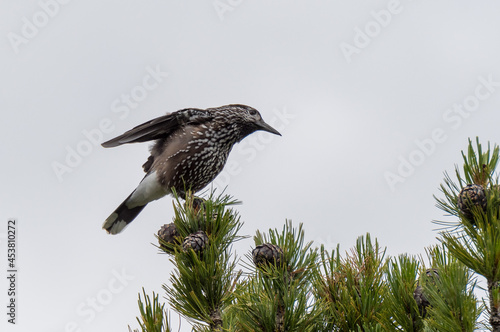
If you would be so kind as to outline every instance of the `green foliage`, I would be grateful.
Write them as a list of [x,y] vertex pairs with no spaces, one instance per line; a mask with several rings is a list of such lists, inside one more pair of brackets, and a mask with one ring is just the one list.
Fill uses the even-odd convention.
[[436,246],[428,249],[428,255],[431,261],[432,267],[439,273],[439,277],[428,277],[424,272],[421,279],[425,293],[431,305],[427,310],[429,316],[426,320],[426,325],[434,331],[444,332],[467,331],[472,332],[476,327],[476,323],[482,311],[482,307],[478,306],[476,298],[474,294],[475,282],[473,275],[468,268],[458,261],[446,248]]
[[[158,295],[153,292],[153,300],[146,294],[144,288],[142,290],[144,298],[144,302],[142,299],[140,293],[138,303],[141,316],[137,318],[142,332],[171,332],[168,319],[166,312],[164,308],[164,304],[160,304],[159,300]],[[140,330],[134,330],[134,332],[138,332]],[[131,331],[130,326],[128,331]]]
[[236,212],[225,207],[237,203],[227,196],[211,197],[203,203],[202,208],[194,208],[193,203],[193,196],[188,194],[186,203],[182,205],[178,199],[174,205],[175,217],[174,222],[181,237],[185,237],[200,230],[208,234],[209,244],[202,253],[197,253],[192,250],[184,252],[180,245],[174,245],[175,254],[172,261],[177,268],[171,276],[171,285],[163,285],[172,307],[183,316],[198,324],[207,324],[217,330],[223,327],[222,313],[233,301],[233,288],[238,277],[235,271],[237,260],[230,254],[230,247],[233,242],[242,238],[236,235],[242,225]]
[[319,312],[312,300],[312,280],[314,275],[317,258],[317,250],[311,250],[312,243],[304,244],[304,233],[301,223],[297,229],[293,228],[291,222],[287,222],[281,232],[270,229],[268,235],[258,232],[254,238],[256,246],[265,243],[271,243],[277,245],[283,249],[285,263],[277,266],[272,265],[266,265],[256,268],[251,265],[252,271],[246,279],[239,284],[235,292],[236,296],[236,301],[233,308],[237,315],[237,322],[236,327],[238,331],[317,331],[317,325]]
[[[432,267],[440,271],[440,280],[427,282],[424,272],[417,283],[418,269],[425,270],[423,264],[413,257],[406,255],[385,259],[385,250],[381,248],[377,240],[372,240],[369,234],[358,238],[355,246],[342,257],[338,248],[330,253],[322,247],[320,251],[311,248],[311,243],[304,244],[304,232],[301,225],[295,229],[288,221],[282,231],[270,230],[268,235],[258,232],[254,238],[255,244],[272,243],[283,248],[285,263],[277,266],[270,264],[257,267],[248,264],[251,271],[238,279],[239,274],[232,274],[233,278],[224,279],[224,275],[209,274],[203,256],[213,254],[204,250],[203,254],[176,252],[174,261],[179,271],[173,272],[173,288],[166,288],[171,303],[175,310],[199,324],[194,326],[193,331],[349,331],[362,332],[403,331],[472,331],[481,312],[473,293],[476,282],[467,268],[442,247],[428,249]],[[426,309],[427,314],[423,317],[414,298],[414,292],[419,282],[430,304]],[[218,307],[213,299],[220,299],[217,292],[209,291],[214,284],[230,285]],[[215,324],[213,313],[209,308],[217,308],[220,320],[219,325]],[[177,260],[185,254],[186,264]],[[191,285],[196,283],[203,293]],[[158,331],[148,327],[143,331]],[[209,276],[220,281],[209,280]],[[234,264],[229,267],[234,270]]]
[[[280,233],[277,229],[269,229],[269,234],[267,235],[257,231],[254,240],[256,246],[266,243],[271,243],[277,245],[283,249],[286,264],[282,266],[284,270],[270,268],[257,271],[273,278],[270,279],[280,279],[279,277],[284,277],[284,282],[295,281],[302,283],[309,284],[313,270],[316,265],[316,261],[318,256],[317,249],[311,249],[312,242],[304,244],[304,235],[303,224],[299,224],[298,229],[293,228],[291,221],[287,221]],[[280,274],[278,278],[272,275],[274,271]]]
[[[498,177],[495,172],[499,158],[499,148],[496,144],[492,150],[489,143],[485,152],[477,138],[475,149],[470,139],[467,154],[462,152],[464,163],[462,176],[457,165],[456,170],[456,183],[451,179],[449,175],[445,173],[445,180],[441,187],[444,198],[436,198],[437,206],[449,214],[460,218],[456,224],[440,222],[446,226],[453,226],[442,231],[440,240],[455,258],[476,273],[486,278],[488,287],[490,323],[494,331],[500,331],[500,315],[499,311],[500,301],[495,295],[495,287],[500,279],[500,203]],[[460,210],[457,203],[460,190],[467,184],[474,184],[481,185],[484,189],[487,202],[485,211],[481,208],[472,208],[473,222],[467,219]]]
[[364,237],[359,237],[353,250],[342,259],[338,248],[330,254],[321,247],[321,267],[323,274],[318,274],[315,283],[316,298],[325,308],[323,316],[326,330],[353,331],[374,331],[386,326],[386,318],[387,313],[384,306],[384,298],[387,292],[387,288],[384,279],[385,263],[384,259],[385,251],[381,249],[377,241],[373,243],[369,234]]
[[417,286],[417,276],[420,263],[413,257],[411,257],[406,254],[402,254],[396,258],[392,258],[387,265],[386,273],[388,290],[385,301],[388,311],[391,313],[390,322],[395,331],[422,331],[424,324],[423,319],[420,314],[418,306],[414,299],[413,294]]
[[[237,234],[242,225],[237,212],[229,207],[238,202],[227,196],[210,196],[200,207],[189,192],[184,205],[177,198],[174,205],[175,216],[174,221],[179,237],[178,243],[161,243],[175,266],[170,278],[170,284],[164,286],[171,307],[194,324],[193,331],[267,331],[271,332],[292,331],[336,331],[371,332],[394,331],[431,332],[474,331],[485,306],[479,305],[474,293],[476,282],[473,271],[486,278],[489,301],[487,309],[493,331],[500,331],[500,187],[495,172],[499,157],[498,145],[484,150],[477,139],[475,147],[470,140],[466,153],[462,153],[465,166],[455,169],[456,181],[446,173],[444,181],[440,188],[444,198],[436,198],[437,206],[449,215],[457,217],[458,221],[437,223],[444,226],[439,235],[443,246],[435,246],[427,249],[431,270],[427,270],[423,261],[406,254],[386,259],[385,250],[369,234],[359,237],[351,250],[341,255],[339,247],[329,252],[322,246],[319,250],[310,243],[305,243],[303,226],[294,227],[288,220],[282,230],[270,229],[266,234],[258,231],[254,237],[255,247],[267,243],[274,244],[260,247],[256,257],[266,257],[283,255],[278,262],[253,264],[252,255],[247,255],[247,273],[236,272],[238,259],[231,251],[234,242],[243,238]],[[170,331],[164,308],[158,301],[158,296],[153,293],[152,300],[144,294],[144,303],[139,296],[141,317],[138,321],[143,332]],[[457,200],[462,189],[469,184],[481,185],[486,195],[481,195],[480,206],[471,205],[470,211],[460,211]],[[208,245],[200,252],[182,250],[182,238],[202,230],[208,237]]]
[[[246,237],[236,235],[242,226],[240,219],[237,212],[231,208],[226,208],[241,203],[227,195],[223,195],[215,196],[213,192],[207,199],[203,201],[201,208],[196,207],[195,200],[201,200],[200,198],[194,197],[191,192],[186,192],[186,202],[182,204],[174,192],[175,201],[173,205],[174,209],[174,223],[178,231],[182,238],[198,231],[203,231],[207,233],[211,239],[210,243],[219,248],[220,252],[225,251],[235,242]],[[183,250],[178,247],[174,247],[179,251]]]
[[[497,166],[499,158],[499,147],[495,145],[492,151],[488,142],[487,152],[483,152],[482,146],[479,142],[479,139],[476,139],[476,150],[469,139],[467,155],[462,151],[462,156],[464,161],[463,170],[463,176],[458,165],[455,166],[455,174],[457,179],[456,183],[446,171],[444,183],[440,185],[440,191],[444,194],[444,198],[433,197],[437,200],[437,206],[448,214],[461,218],[461,223],[455,223],[437,222],[446,226],[453,226],[458,227],[470,224],[463,216],[458,207],[457,201],[459,192],[468,184],[477,184],[482,186],[486,189],[498,185],[498,177],[494,177],[494,172]],[[498,190],[496,190],[496,204],[498,207]],[[477,215],[481,215],[480,211],[475,211]],[[480,216],[482,220],[485,216]]]

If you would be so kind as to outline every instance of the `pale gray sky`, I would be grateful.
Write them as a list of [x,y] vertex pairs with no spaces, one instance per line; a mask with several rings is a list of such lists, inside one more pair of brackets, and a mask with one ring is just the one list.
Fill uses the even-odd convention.
[[[0,274],[6,275],[6,225],[8,218],[18,218],[18,324],[11,327],[2,311],[1,331],[125,331],[128,323],[136,328],[137,294],[143,288],[163,294],[161,284],[168,283],[172,264],[151,245],[160,224],[172,222],[171,197],[150,204],[122,235],[110,236],[100,229],[102,222],[143,178],[141,166],[148,156],[147,143],[104,150],[99,143],[154,117],[186,107],[204,108],[239,102],[258,108],[266,121],[280,129],[282,137],[254,133],[233,150],[227,169],[215,183],[244,203],[238,209],[245,224],[241,235],[253,235],[257,229],[282,228],[286,218],[305,223],[306,238],[333,249],[339,242],[343,251],[352,246],[358,236],[370,232],[392,256],[401,253],[424,254],[424,247],[437,243],[432,219],[443,219],[433,200],[445,172],[461,161],[460,151],[467,147],[467,137],[480,136],[482,142],[499,142],[500,69],[499,14],[500,4],[496,1],[294,1],[261,1],[223,0],[196,2],[170,1],[79,1],[57,0],[25,1],[4,0],[0,4],[0,108],[3,116],[0,125],[1,185]],[[253,244],[250,238],[234,246],[241,257],[250,250]],[[0,303],[7,303],[7,280],[0,277]],[[184,321],[183,331],[190,330]]]

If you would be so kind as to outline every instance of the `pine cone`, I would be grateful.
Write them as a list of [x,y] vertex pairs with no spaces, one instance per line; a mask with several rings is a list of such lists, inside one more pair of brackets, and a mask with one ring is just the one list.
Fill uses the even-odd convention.
[[[169,223],[171,224],[166,224],[162,226],[158,232],[158,237],[165,242],[172,244],[181,244],[182,241],[176,227],[174,223]],[[173,250],[162,243],[162,241],[159,241],[160,247],[166,251],[173,253]]]
[[198,232],[188,235],[184,240],[183,244],[182,244],[184,253],[185,252],[187,252],[191,249],[195,251],[196,252],[201,252],[208,246],[209,240],[207,234],[203,231],[198,231]]
[[[423,288],[419,285],[418,284],[413,294],[413,296],[418,306],[420,313],[422,317],[425,317],[427,312],[427,307],[430,306],[430,302],[428,300],[426,296]],[[436,281],[439,280],[439,273],[437,269],[427,269],[425,272],[428,282],[431,282],[435,284]]]
[[423,288],[419,285],[418,284],[413,294],[413,296],[416,302],[421,316],[424,317],[426,316],[427,308],[430,304],[425,295],[423,291]]
[[439,272],[438,270],[434,268],[430,268],[425,271],[426,275],[429,279],[430,280],[434,283],[437,281],[435,280],[439,280]]
[[253,260],[254,264],[258,267],[268,264],[278,266],[284,263],[284,254],[282,248],[276,245],[269,243],[265,243],[258,246],[252,251]]
[[486,212],[487,200],[484,188],[482,186],[474,184],[469,184],[463,188],[460,192],[458,196],[457,204],[459,209],[466,219],[474,225],[474,215],[472,211],[473,205],[482,209],[482,211]]

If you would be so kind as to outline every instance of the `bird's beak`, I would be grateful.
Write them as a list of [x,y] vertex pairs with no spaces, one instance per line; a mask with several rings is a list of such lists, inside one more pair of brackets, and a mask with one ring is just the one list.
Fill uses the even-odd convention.
[[258,129],[258,130],[262,130],[273,134],[281,136],[281,134],[275,129],[268,124],[262,120],[260,121],[259,121],[257,125]]

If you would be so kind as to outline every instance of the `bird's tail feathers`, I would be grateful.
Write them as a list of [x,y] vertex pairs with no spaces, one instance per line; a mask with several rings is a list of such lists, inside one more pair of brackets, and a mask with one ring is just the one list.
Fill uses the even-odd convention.
[[119,233],[134,220],[147,204],[131,208],[127,207],[127,203],[133,193],[128,196],[108,218],[104,221],[102,228],[106,230],[110,234],[117,234]]

